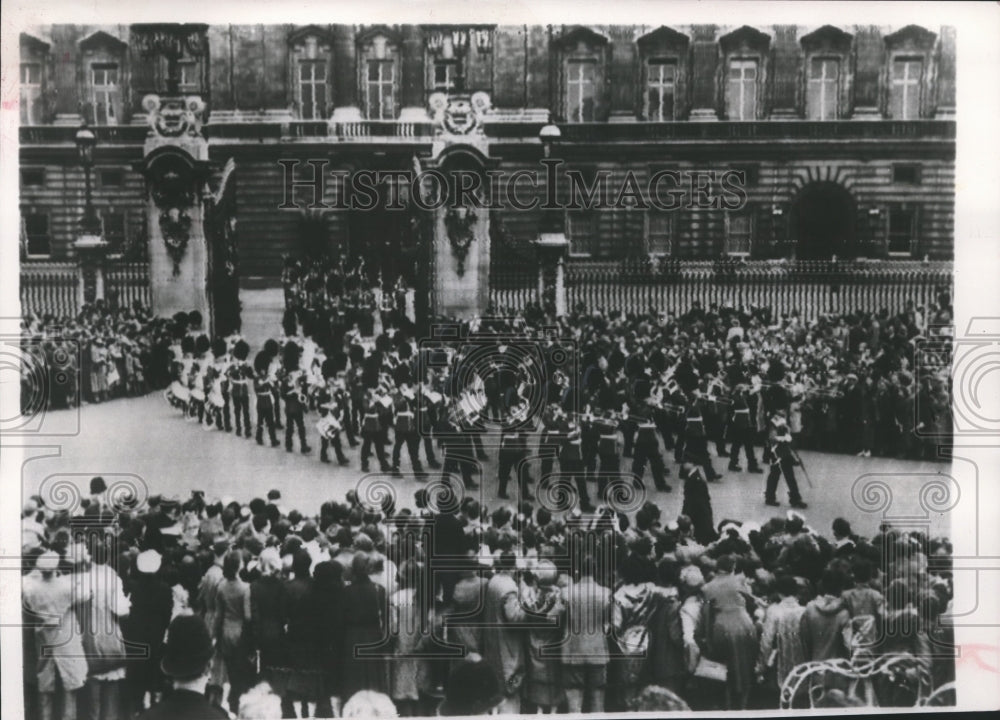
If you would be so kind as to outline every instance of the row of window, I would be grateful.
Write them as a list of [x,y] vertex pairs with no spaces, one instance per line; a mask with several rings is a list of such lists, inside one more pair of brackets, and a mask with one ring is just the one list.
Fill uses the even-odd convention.
[[[45,257],[51,255],[52,241],[50,218],[47,212],[27,208],[22,210],[21,221],[21,242],[28,256],[35,257]],[[114,209],[103,209],[99,211],[104,240],[108,243],[110,254],[122,253],[127,245],[129,227],[126,212]]]
[[[619,255],[622,247],[617,237],[603,238],[598,229],[598,215],[594,212],[567,213],[567,236],[572,254],[598,257]],[[918,224],[918,208],[912,205],[892,204],[888,208],[886,237],[888,253],[892,255],[911,255],[917,251]],[[725,253],[733,255],[751,255],[755,241],[764,240],[757,237],[754,207],[750,206],[741,212],[725,212]],[[654,255],[673,255],[676,234],[676,213],[649,211],[644,214],[644,234],[647,252]],[[25,209],[22,213],[22,242],[28,255],[41,257],[50,256],[52,245],[49,215],[43,211]],[[103,209],[99,214],[105,239],[112,253],[120,252],[126,247],[128,229],[127,216],[124,212],[113,209]]]
[[[571,254],[583,257],[604,258],[620,256],[622,252],[621,239],[614,234],[601,233],[599,211],[567,212],[566,234]],[[770,240],[759,226],[759,207],[751,204],[741,210],[724,212],[724,253],[733,256],[751,256],[759,243],[768,244]],[[887,253],[894,256],[913,256],[918,250],[918,208],[912,204],[894,203],[888,206],[884,231]],[[646,252],[652,255],[669,256],[675,254],[676,230],[676,213],[652,210],[644,213],[643,234]]]
[[[564,69],[564,118],[570,122],[594,122],[598,117],[602,71],[598,57],[567,58]],[[806,117],[815,120],[834,120],[841,114],[840,94],[844,83],[842,61],[837,57],[813,57],[809,60],[805,98]],[[653,57],[646,60],[644,77],[643,118],[650,121],[663,122],[677,119],[679,72],[677,59]],[[397,116],[398,74],[395,57],[365,59],[361,102],[367,119],[390,120]],[[761,75],[758,58],[737,57],[729,60],[725,91],[726,115],[729,120],[752,120],[758,117],[761,94]],[[895,119],[908,120],[920,118],[921,86],[924,70],[923,57],[894,57],[889,84],[889,115]],[[326,119],[328,115],[330,85],[327,59],[306,58],[298,61],[296,94],[302,119]],[[122,98],[119,65],[102,62],[90,65],[91,122],[97,125],[117,125],[122,115]],[[42,123],[43,66],[38,62],[21,63],[21,124],[30,125]],[[432,60],[429,92],[453,92],[460,73],[459,59]],[[198,91],[198,68],[194,61],[180,62],[180,88],[182,92]]]

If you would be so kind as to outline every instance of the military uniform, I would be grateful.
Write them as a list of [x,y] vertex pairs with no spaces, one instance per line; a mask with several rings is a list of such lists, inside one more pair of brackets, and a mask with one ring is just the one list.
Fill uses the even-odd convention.
[[597,497],[602,502],[607,502],[607,489],[609,482],[621,475],[621,459],[619,454],[618,425],[613,419],[605,417],[594,418],[592,425],[597,435],[596,449],[598,458],[597,483]]
[[517,482],[520,501],[533,499],[528,486],[531,481],[526,468],[521,464],[528,456],[528,446],[526,433],[521,428],[507,429],[502,430],[500,442],[498,475],[499,479],[498,496],[502,499],[507,499],[507,487],[512,469],[517,473]]
[[769,432],[768,441],[771,450],[770,471],[767,478],[765,497],[766,504],[774,506],[778,505],[776,494],[779,477],[783,475],[785,479],[789,494],[790,503],[793,507],[802,508],[807,507],[801,497],[794,473],[795,460],[791,448],[792,438],[784,416],[779,414],[772,418],[772,426]]
[[578,493],[580,508],[585,512],[591,512],[594,508],[590,501],[584,469],[582,449],[582,431],[578,424],[570,418],[564,422],[561,429],[562,441],[559,453],[560,471],[562,475],[562,482],[568,481],[566,476],[572,477]]
[[415,408],[416,400],[413,394],[400,392],[393,398],[394,424],[394,442],[392,454],[392,473],[398,477],[402,477],[399,467],[401,449],[404,443],[407,448],[412,468],[415,473],[422,473],[423,469],[419,457],[419,437],[417,433],[417,425]]
[[361,408],[362,417],[361,426],[362,443],[361,448],[361,468],[363,472],[369,472],[369,461],[373,447],[382,472],[390,471],[382,442],[383,438],[383,426],[382,422],[384,406],[374,391],[369,391],[362,403]]
[[226,373],[231,390],[232,403],[235,420],[236,434],[240,435],[242,431],[248,439],[251,434],[249,406],[250,385],[253,381],[253,371],[245,360],[237,360],[228,367]]
[[742,448],[746,457],[749,471],[755,473],[761,473],[762,469],[758,465],[753,446],[753,428],[751,423],[750,410],[746,392],[741,389],[734,394],[732,409],[729,420],[728,432],[731,445],[728,469],[732,471],[739,471],[739,453]]
[[256,397],[256,440],[258,444],[263,444],[263,428],[266,423],[272,447],[279,445],[275,430],[273,395],[274,389],[271,381],[267,376],[266,371],[259,372],[254,382],[254,390]]
[[294,371],[281,373],[281,394],[285,403],[285,445],[287,453],[293,451],[293,436],[297,428],[300,442],[300,450],[304,455],[312,451],[306,440],[304,421],[305,403],[304,383],[305,379],[301,371]]
[[636,425],[636,435],[632,471],[637,480],[641,485],[647,461],[650,465],[656,489],[668,492],[672,489],[666,482],[665,478],[668,473],[660,453],[656,425],[650,418],[653,409],[647,406],[641,414],[633,414]]
[[708,449],[708,440],[705,432],[703,416],[704,401],[696,401],[688,411],[685,422],[684,437],[684,462],[701,466],[704,470],[706,479],[710,481],[721,477],[712,466],[711,459]]
[[337,398],[336,392],[329,384],[320,390],[317,400],[320,418],[316,425],[321,441],[320,460],[325,463],[329,462],[328,448],[333,448],[339,464],[343,466],[350,463],[344,453],[340,436],[343,428],[344,416],[344,408]]

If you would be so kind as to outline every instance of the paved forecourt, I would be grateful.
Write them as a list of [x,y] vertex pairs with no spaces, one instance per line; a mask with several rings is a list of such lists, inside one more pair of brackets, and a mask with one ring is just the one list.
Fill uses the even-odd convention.
[[[348,467],[320,463],[315,412],[307,415],[306,424],[313,453],[306,455],[291,453],[249,440],[183,420],[158,392],[139,398],[119,399],[70,411],[54,411],[45,418],[45,430],[71,432],[79,425],[79,434],[28,440],[48,447],[29,452],[34,459],[21,465],[24,496],[41,492],[49,495],[54,484],[64,480],[74,484],[85,497],[90,476],[102,475],[109,483],[140,477],[151,493],[189,497],[192,490],[204,490],[207,498],[231,498],[245,502],[274,488],[281,489],[283,506],[312,515],[326,499],[342,501],[348,491],[360,486],[365,493],[376,491],[373,485],[391,485],[396,491],[398,507],[413,507],[413,493],[426,483],[412,478],[405,449],[402,455],[403,480],[379,474],[363,476],[357,450],[344,447],[351,461]],[[894,515],[923,515],[918,502],[919,490],[931,474],[948,473],[948,464],[883,458],[868,458],[803,451],[801,455],[810,479],[796,468],[802,493],[810,507],[804,512],[810,525],[828,536],[831,521],[839,515],[849,520],[858,534],[869,535],[877,529],[881,514],[862,510],[865,501],[856,483],[883,482],[892,489]],[[709,485],[716,522],[727,518],[761,523],[788,508],[783,480],[779,486],[780,509],[764,505],[764,476],[745,472],[725,473],[723,479]],[[674,487],[671,493],[655,492],[648,469],[645,480],[647,495],[663,509],[665,521],[680,513],[683,484],[676,478],[677,470],[670,452],[664,454],[673,476],[667,479]],[[514,502],[497,500],[497,451],[487,445],[489,460],[483,462],[480,488],[471,492],[489,507]],[[930,531],[936,535],[951,535],[946,514],[930,516]],[[726,458],[713,460],[717,470],[725,471]],[[529,471],[537,481],[539,463],[533,463]],[[429,471],[428,480],[439,480],[440,471]],[[596,497],[596,485],[590,484],[591,497]],[[513,482],[508,493],[517,492]]]

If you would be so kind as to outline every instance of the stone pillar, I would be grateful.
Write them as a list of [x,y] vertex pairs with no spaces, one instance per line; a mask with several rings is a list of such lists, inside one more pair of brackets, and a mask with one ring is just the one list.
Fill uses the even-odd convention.
[[453,210],[446,206],[434,211],[433,257],[434,269],[434,286],[432,290],[433,311],[436,316],[466,319],[483,315],[489,304],[489,269],[490,251],[489,210],[484,208],[465,208]]
[[801,51],[796,38],[796,26],[792,25],[775,26],[771,65],[772,87],[771,119],[779,120],[798,119],[801,115],[797,101],[797,92],[801,60]]
[[347,122],[361,120],[361,115],[358,97],[359,92],[356,56],[356,35],[354,25],[339,24],[333,26],[333,56],[334,110],[333,119],[338,122]]
[[147,216],[152,304],[154,315],[171,316],[178,312],[199,311],[204,319],[207,335],[213,332],[209,279],[211,275],[211,260],[204,230],[204,208],[202,194],[209,171],[208,144],[200,129],[200,111],[184,113],[186,99],[151,95],[143,101],[153,129],[144,146],[144,158],[137,166],[147,180]]
[[718,119],[717,109],[718,105],[716,84],[719,56],[719,50],[715,25],[700,25],[692,27],[692,107],[690,119],[694,121],[714,121]]
[[955,28],[951,26],[943,26],[941,30],[938,61],[936,109],[935,119],[955,120],[956,100],[956,47]]
[[401,103],[400,120],[414,122],[427,121],[425,93],[425,70],[423,36],[420,27],[414,24],[403,25],[401,49]]
[[880,82],[884,69],[884,41],[877,26],[859,26],[855,38],[855,65],[854,90],[855,99],[852,118],[862,120],[882,120],[880,104]]

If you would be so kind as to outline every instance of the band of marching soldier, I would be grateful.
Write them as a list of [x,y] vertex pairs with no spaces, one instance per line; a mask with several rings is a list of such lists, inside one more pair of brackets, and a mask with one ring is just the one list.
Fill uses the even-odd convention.
[[[414,345],[402,331],[386,332],[371,341],[353,329],[344,334],[347,352],[329,358],[312,338],[295,335],[269,341],[252,357],[248,343],[237,335],[225,339],[185,336],[175,346],[174,378],[165,396],[190,421],[214,428],[278,447],[282,430],[286,452],[310,453],[306,414],[320,439],[319,461],[351,465],[344,447],[359,448],[360,470],[368,473],[374,455],[380,471],[402,478],[401,457],[405,448],[412,476],[425,480],[430,469],[461,478],[467,488],[478,488],[479,460],[487,460],[482,437],[487,426],[498,432],[498,497],[506,500],[512,479],[519,499],[533,499],[531,469],[539,467],[539,480],[574,490],[581,510],[590,511],[605,501],[610,480],[624,478],[643,488],[648,467],[656,491],[672,492],[663,452],[672,451],[682,481],[715,482],[723,477],[713,464],[713,454],[729,459],[727,469],[739,473],[743,456],[748,473],[766,473],[765,504],[778,505],[777,486],[784,477],[791,506],[805,508],[794,469],[799,463],[788,421],[789,410],[803,400],[803,386],[789,383],[780,359],[766,364],[765,371],[734,362],[722,372],[702,374],[690,354],[675,355],[652,345],[625,352],[625,344],[586,358],[586,369],[575,382],[553,359],[567,353],[556,339],[541,342],[541,367],[533,368],[499,339],[491,346],[486,333],[470,351],[445,341]],[[485,342],[493,358],[474,372],[465,371],[474,350]],[[618,355],[615,373],[610,370],[608,355]],[[755,454],[757,444],[764,446],[760,462]]]

